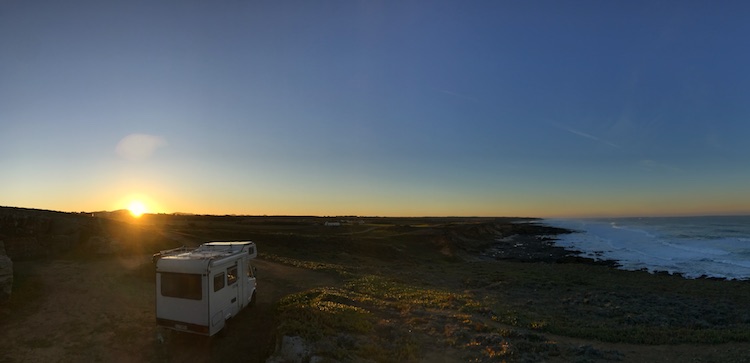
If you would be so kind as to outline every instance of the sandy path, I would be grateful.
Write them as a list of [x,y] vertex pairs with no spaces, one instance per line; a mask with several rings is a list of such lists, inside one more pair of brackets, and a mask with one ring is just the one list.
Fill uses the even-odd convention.
[[248,362],[262,362],[273,347],[275,319],[273,313],[274,303],[283,296],[314,287],[337,285],[341,280],[332,275],[261,260],[256,261],[258,272],[258,290],[257,305],[247,309],[230,321],[226,336],[211,338],[156,329],[154,315],[155,287],[150,255],[137,257],[88,261],[68,260],[21,262],[16,264],[17,271],[25,275],[21,289],[42,289],[44,294],[0,320],[0,349],[3,353],[3,362],[68,362],[87,361],[132,362],[154,361],[163,362],[200,362],[238,360]]

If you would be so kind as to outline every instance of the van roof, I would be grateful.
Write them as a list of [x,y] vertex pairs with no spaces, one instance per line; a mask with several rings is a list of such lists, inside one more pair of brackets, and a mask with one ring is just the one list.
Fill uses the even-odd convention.
[[[211,242],[205,243],[194,249],[184,247],[160,252],[157,264],[157,269],[171,270],[175,269],[179,270],[186,269],[205,269],[209,264],[222,263],[223,259],[235,255],[243,253],[248,253],[248,247],[254,246],[254,242],[250,241],[232,241],[230,242]],[[177,261],[186,261],[181,263]]]
[[241,250],[242,246],[252,245],[255,243],[251,241],[214,241],[212,242],[208,242],[203,244],[198,248],[206,246],[214,247],[213,246],[219,247],[223,247],[230,246],[228,247],[237,246],[241,246],[240,248]]

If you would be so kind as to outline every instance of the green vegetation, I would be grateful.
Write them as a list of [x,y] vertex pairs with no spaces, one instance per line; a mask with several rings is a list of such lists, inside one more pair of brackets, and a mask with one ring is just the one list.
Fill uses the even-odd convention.
[[[516,361],[593,361],[620,360],[624,354],[594,347],[604,342],[629,344],[627,352],[652,345],[672,344],[680,349],[697,347],[691,354],[708,344],[730,344],[736,352],[746,352],[750,345],[750,285],[747,281],[689,280],[676,276],[623,271],[573,258],[537,236],[563,232],[531,224],[511,224],[509,219],[477,218],[357,218],[336,228],[323,226],[330,218],[304,217],[188,216],[149,215],[130,226],[125,220],[65,215],[64,219],[77,218],[79,223],[68,223],[51,216],[25,221],[51,235],[49,241],[68,241],[57,234],[68,233],[69,225],[80,226],[80,240],[70,239],[66,252],[54,255],[25,255],[14,263],[15,284],[10,300],[0,307],[0,323],[14,325],[35,314],[51,299],[44,290],[60,285],[49,279],[58,275],[62,282],[71,281],[67,276],[85,277],[86,284],[73,284],[61,292],[83,296],[118,296],[123,306],[143,306],[130,312],[141,315],[141,322],[115,319],[120,313],[106,310],[109,304],[92,303],[107,320],[74,329],[81,332],[70,345],[91,346],[81,358],[102,357],[103,345],[91,343],[112,331],[124,345],[144,341],[143,328],[152,326],[154,270],[148,256],[159,249],[196,244],[211,240],[255,240],[263,260],[308,269],[292,288],[280,273],[275,281],[264,280],[264,270],[258,270],[259,289],[276,290],[276,297],[258,307],[259,314],[239,314],[230,326],[234,333],[201,348],[198,337],[166,336],[167,343],[155,345],[146,356],[158,360],[181,357],[186,347],[205,351],[216,361],[237,360],[246,354],[226,347],[246,346],[247,336],[257,334],[264,347],[256,347],[254,359],[265,360],[266,344],[273,347],[272,336],[300,336],[310,343],[311,355],[339,361],[403,362],[432,360],[485,362]],[[42,242],[35,248],[26,248],[29,241],[18,229],[6,241],[9,252],[44,251]],[[14,342],[23,349],[43,350],[51,344],[46,334]],[[730,354],[712,353],[703,361],[739,361]],[[484,254],[491,247],[501,250],[503,259],[496,260]],[[53,261],[55,269],[41,269]],[[121,247],[99,249],[99,244]],[[516,236],[503,246],[500,240]]]
[[304,268],[312,270],[327,271],[338,273],[344,276],[352,275],[350,271],[354,269],[354,267],[349,267],[339,264],[309,261],[305,261],[288,257],[284,257],[273,254],[260,253],[258,257],[265,260],[277,262],[296,267]]
[[366,275],[351,280],[340,288],[319,288],[286,297],[279,304],[280,320],[279,333],[283,335],[300,336],[316,344],[316,355],[346,360],[367,359],[384,362],[416,360],[427,351],[434,349],[436,344],[454,350],[464,358],[475,360],[560,355],[563,349],[541,335],[498,324],[487,318],[488,310],[468,293],[456,293],[446,289],[421,287],[376,275]]
[[444,290],[420,288],[415,286],[390,280],[380,276],[369,275],[353,280],[346,284],[345,288],[355,294],[355,301],[368,302],[378,306],[383,306],[402,311],[408,311],[416,308],[425,309],[453,309],[463,311],[475,309],[479,306],[468,294],[460,294]]
[[[330,253],[297,253],[298,258],[273,256],[272,260],[296,266],[336,271],[348,279],[344,286],[310,290],[284,299],[279,308],[279,335],[298,335],[319,343],[317,354],[337,359],[357,357],[381,362],[416,360],[437,347],[448,350],[459,360],[484,361],[538,361],[552,358],[619,359],[620,353],[552,341],[547,334],[609,342],[647,345],[666,344],[712,344],[732,342],[750,342],[750,308],[744,303],[750,300],[750,285],[743,281],[687,280],[677,276],[621,271],[607,266],[581,263],[525,262],[454,258],[462,249],[462,243],[473,249],[482,244],[483,234],[446,236],[446,231],[460,234],[460,224],[447,225],[388,225],[357,236],[331,234],[326,237],[335,244],[366,251],[362,246],[376,247],[392,241],[392,245],[409,253],[385,260],[380,252],[360,253],[351,261],[330,258]],[[346,239],[347,243],[337,244],[336,238]],[[444,255],[447,249],[453,256]]]
[[279,304],[279,309],[283,317],[280,331],[286,334],[298,335],[309,339],[318,340],[325,336],[334,334],[338,332],[367,333],[372,331],[371,313],[366,309],[353,305],[353,301],[349,298],[344,290],[332,288],[318,288],[302,293],[292,295],[282,299]]
[[476,265],[468,269],[474,275],[463,283],[477,294],[481,294],[484,306],[493,312],[493,320],[518,327],[568,336],[595,339],[603,341],[642,344],[717,343],[750,341],[750,309],[742,302],[750,296],[750,286],[745,282],[733,281],[687,280],[677,276],[653,275],[642,272],[629,272],[616,270],[602,266],[584,266],[576,264],[526,264],[505,262],[502,269],[489,266]]
[[321,288],[285,297],[279,304],[280,320],[279,332],[284,335],[299,336],[318,344],[317,355],[330,357],[336,359],[353,360],[354,356],[365,357],[379,361],[402,361],[416,358],[416,345],[409,336],[384,320],[373,314],[371,301],[373,297],[355,293],[349,289]]

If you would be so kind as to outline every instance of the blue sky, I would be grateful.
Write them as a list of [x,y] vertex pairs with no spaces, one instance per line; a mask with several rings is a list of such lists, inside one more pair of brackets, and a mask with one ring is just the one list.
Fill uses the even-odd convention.
[[69,2],[6,1],[0,4],[0,83],[0,205],[75,211],[123,209],[133,199],[142,200],[150,211],[228,214],[570,216],[750,213],[750,145],[750,89],[749,4],[742,1],[489,1],[485,2],[359,1],[277,1]]

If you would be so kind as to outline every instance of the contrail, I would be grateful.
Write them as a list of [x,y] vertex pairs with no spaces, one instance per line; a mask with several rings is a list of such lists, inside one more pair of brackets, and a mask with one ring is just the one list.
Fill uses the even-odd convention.
[[599,142],[609,146],[617,148],[621,148],[620,146],[587,133],[582,132],[578,130],[567,127],[557,124],[555,125],[560,128],[573,134]]

